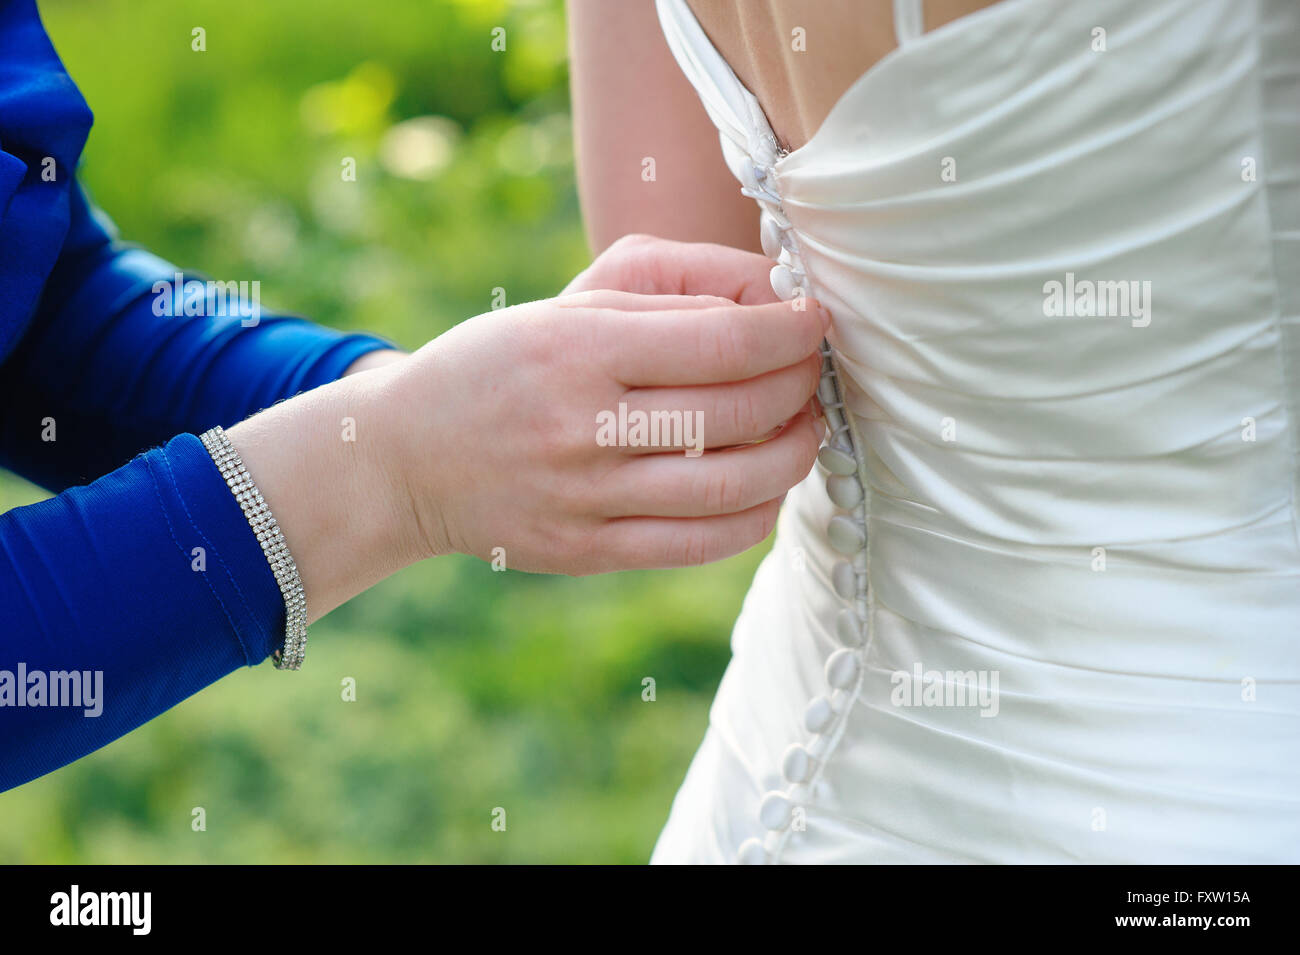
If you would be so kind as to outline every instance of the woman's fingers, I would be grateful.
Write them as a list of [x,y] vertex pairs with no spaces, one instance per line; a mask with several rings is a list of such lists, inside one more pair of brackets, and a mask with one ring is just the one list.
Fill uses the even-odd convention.
[[640,455],[690,447],[694,451],[734,446],[763,439],[808,406],[820,380],[822,365],[819,355],[812,355],[795,364],[745,381],[722,384],[673,388],[634,389],[625,395],[618,413],[630,424],[640,424],[646,440],[625,442],[624,447],[629,454]]
[[600,509],[611,516],[701,517],[742,512],[781,496],[807,476],[812,467],[822,436],[821,426],[808,414],[799,414],[770,441],[689,457],[681,453],[647,455],[627,460],[602,481],[598,492]]
[[684,293],[719,295],[741,304],[764,304],[779,301],[771,285],[772,260],[765,256],[719,244],[693,243],[659,240],[661,244],[655,262],[665,277],[659,286],[667,285],[669,280],[680,282],[678,290]]
[[652,295],[698,295],[715,296],[748,305],[776,302],[769,278],[773,260],[761,255],[718,244],[680,242],[643,235],[628,235],[617,241],[565,289],[566,293],[601,288],[613,288]]
[[598,333],[597,353],[603,356],[607,374],[628,387],[699,385],[741,381],[792,365],[817,351],[829,325],[829,315],[815,302],[808,300],[753,306],[727,305],[643,312],[621,311],[604,312]]
[[627,569],[652,569],[691,566],[708,563],[738,554],[765,539],[775,527],[781,502],[776,498],[739,513],[703,518],[642,517],[621,518],[607,522],[596,535],[595,547],[608,556],[612,565]]
[[652,294],[616,289],[597,289],[566,294],[555,300],[558,307],[563,309],[580,308],[597,308],[636,312],[659,312],[676,309],[694,309],[733,306],[737,303],[723,297],[705,294],[694,295],[680,294]]

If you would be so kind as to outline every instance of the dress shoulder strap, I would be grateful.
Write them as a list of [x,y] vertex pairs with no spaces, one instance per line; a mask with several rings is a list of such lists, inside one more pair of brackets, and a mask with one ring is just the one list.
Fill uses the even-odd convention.
[[923,0],[893,0],[893,15],[896,35],[899,46],[905,46],[919,37],[923,32]]

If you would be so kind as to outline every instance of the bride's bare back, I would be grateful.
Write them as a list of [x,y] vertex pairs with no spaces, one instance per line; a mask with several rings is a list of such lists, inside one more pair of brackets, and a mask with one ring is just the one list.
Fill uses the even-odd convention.
[[[809,140],[839,98],[859,77],[897,45],[891,0],[713,0],[686,0],[705,31],[742,82],[763,105],[773,129],[788,149],[797,148]],[[923,29],[927,31],[991,4],[994,0],[923,0]]]

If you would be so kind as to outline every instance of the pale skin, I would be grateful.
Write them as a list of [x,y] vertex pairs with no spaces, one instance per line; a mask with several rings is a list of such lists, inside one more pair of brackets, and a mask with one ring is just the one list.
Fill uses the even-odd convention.
[[[824,430],[809,408],[819,375],[818,347],[830,318],[814,301],[801,309],[774,300],[767,283],[768,260],[723,246],[691,246],[631,236],[604,254],[559,297],[478,315],[408,356],[388,351],[362,360],[342,379],[274,406],[229,429],[228,435],[277,518],[300,571],[311,621],[409,563],[455,551],[487,558],[499,547],[512,569],[574,574],[699,564],[732,555],[766,538],[775,524],[781,498],[810,471]],[[704,455],[690,458],[681,450],[599,446],[596,440],[597,413],[621,402],[633,409],[703,411]],[[345,418],[354,421],[355,441],[344,440]]]
[[[717,131],[671,54],[662,34],[653,0],[568,0],[573,108],[580,194],[591,245],[597,252],[628,232],[644,232],[683,240],[719,242],[758,251],[758,210],[754,202],[740,194],[738,185],[721,160]],[[781,144],[791,151],[810,140],[840,96],[868,69],[896,47],[891,0],[687,0],[702,27],[745,86],[758,98]],[[992,0],[924,0],[924,29],[929,31],[989,5]],[[655,158],[656,180],[644,183],[639,175],[644,157]],[[794,27],[804,30],[804,49],[796,52],[791,41]]]
[[[702,27],[745,86],[757,97],[782,145],[790,151],[808,143],[846,89],[897,46],[892,0],[706,0],[687,0]],[[928,32],[988,5],[994,0],[922,0],[923,28]],[[796,27],[804,32],[798,49],[793,41]]]
[[[579,189],[589,242],[597,254],[625,233],[645,233],[687,241],[714,242],[759,253],[757,205],[742,196],[719,151],[717,132],[665,44],[651,0],[569,0],[569,21],[572,103]],[[648,157],[655,161],[655,181],[643,180],[643,161]]]

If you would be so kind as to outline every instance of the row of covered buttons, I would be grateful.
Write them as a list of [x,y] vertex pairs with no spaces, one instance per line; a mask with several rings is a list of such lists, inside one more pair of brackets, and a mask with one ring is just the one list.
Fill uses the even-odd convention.
[[[859,477],[853,437],[845,412],[842,390],[829,342],[822,341],[822,374],[817,393],[828,427],[827,439],[817,458],[828,474],[826,484],[830,501],[845,512],[833,516],[826,531],[832,548],[843,557],[832,568],[832,587],[847,604],[839,612],[835,629],[842,645],[826,661],[825,676],[832,693],[814,698],[805,711],[805,728],[816,737],[808,746],[793,743],[784,754],[782,772],[791,787],[807,783],[813,776],[819,758],[829,747],[828,736],[838,713],[848,709],[844,698],[856,687],[861,672],[866,614],[866,536],[865,495]],[[809,292],[792,229],[780,208],[780,198],[771,187],[771,169],[753,162],[749,175],[742,175],[743,193],[757,199],[763,207],[760,236],[764,253],[778,262],[770,272],[774,294],[786,301]],[[772,835],[784,832],[792,823],[795,801],[790,791],[773,790],[765,794],[759,806],[759,821]],[[766,864],[772,857],[764,841],[750,837],[740,847],[737,861],[744,864]]]

